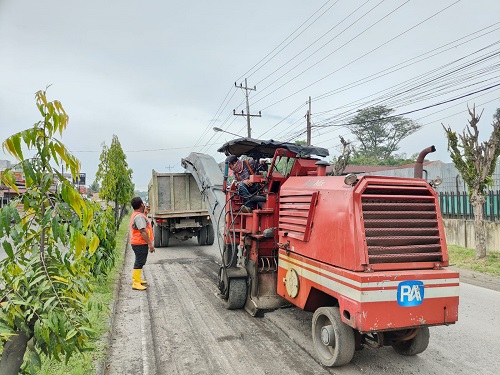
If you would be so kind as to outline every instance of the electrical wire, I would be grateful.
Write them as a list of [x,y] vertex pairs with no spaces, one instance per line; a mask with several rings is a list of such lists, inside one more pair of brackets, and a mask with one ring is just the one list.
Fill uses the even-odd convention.
[[[330,73],[298,90],[275,102],[262,109],[265,110],[292,97],[301,92],[320,82],[343,69],[349,66],[379,49],[419,26],[440,14],[451,7],[461,1],[458,0],[453,3],[440,10],[432,15],[421,21],[390,39],[367,52],[362,55]],[[295,77],[271,92],[264,97],[257,100],[257,102],[263,99],[289,83],[294,79],[300,75],[295,76]]]

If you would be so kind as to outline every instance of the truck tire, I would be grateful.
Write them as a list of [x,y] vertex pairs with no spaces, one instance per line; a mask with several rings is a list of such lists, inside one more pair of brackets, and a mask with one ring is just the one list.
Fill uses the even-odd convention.
[[213,245],[215,236],[214,229],[212,224],[208,224],[206,228],[207,228],[207,240],[206,245],[210,246]]
[[333,367],[345,365],[351,361],[355,351],[355,337],[353,329],[342,321],[338,307],[320,307],[315,311],[312,321],[312,335],[314,347],[320,362],[327,367]]
[[230,310],[243,308],[245,305],[247,293],[247,284],[246,279],[242,278],[234,278],[229,280],[228,289],[228,296],[227,300],[224,300],[224,305],[226,309]]
[[422,327],[418,329],[417,334],[412,338],[408,340],[398,342],[391,345],[397,353],[407,356],[412,356],[421,353],[426,350],[429,342],[430,336],[429,327]]
[[205,245],[206,245],[207,239],[207,228],[208,227],[204,226],[200,228],[197,235],[198,245],[202,246]]
[[162,229],[163,228],[156,224],[153,229],[154,233],[154,247],[161,247],[161,246]]
[[162,247],[167,247],[169,246],[170,232],[169,228],[167,227],[162,227],[161,236],[161,243]]

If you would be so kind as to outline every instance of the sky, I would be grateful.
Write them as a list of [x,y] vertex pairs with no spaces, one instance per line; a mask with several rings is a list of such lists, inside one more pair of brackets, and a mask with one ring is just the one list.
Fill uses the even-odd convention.
[[[117,136],[126,155],[136,189],[146,191],[153,169],[159,172],[184,172],[179,162],[193,151],[209,154],[219,162],[225,157],[216,151],[225,141],[248,135],[245,117],[232,115],[246,110],[244,85],[247,80],[251,114],[262,114],[251,118],[251,137],[287,141],[305,140],[306,113],[311,96],[312,144],[329,149],[331,157],[338,155],[340,148],[339,136],[355,142],[347,124],[357,111],[375,105],[384,105],[422,125],[421,129],[402,141],[398,152],[412,155],[431,145],[438,150],[427,159],[451,162],[442,123],[461,133],[468,121],[467,105],[484,111],[478,129],[483,140],[490,136],[493,112],[500,107],[500,2],[493,0],[460,1],[346,0],[251,0],[184,1],[161,0],[88,0],[84,1],[52,0],[0,0],[0,141],[17,132],[28,128],[41,119],[35,105],[34,93],[50,85],[47,91],[48,100],[60,100],[71,120],[61,140],[80,161],[88,184],[94,181],[103,145],[110,145],[113,135]],[[12,157],[0,151],[0,158],[14,162]],[[214,126],[227,132],[214,132]]]

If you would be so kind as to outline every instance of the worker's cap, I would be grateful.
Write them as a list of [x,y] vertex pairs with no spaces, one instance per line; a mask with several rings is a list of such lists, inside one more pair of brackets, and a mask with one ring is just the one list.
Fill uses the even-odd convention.
[[233,155],[229,155],[228,157],[227,155],[226,162],[229,164],[231,164],[237,161],[238,160],[237,156]]

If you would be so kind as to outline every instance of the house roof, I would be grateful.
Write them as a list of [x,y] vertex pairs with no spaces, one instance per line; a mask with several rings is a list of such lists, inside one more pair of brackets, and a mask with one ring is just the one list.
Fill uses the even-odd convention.
[[[345,174],[350,173],[370,173],[382,171],[401,169],[408,168],[413,168],[415,164],[411,163],[413,164],[408,164],[400,166],[386,166],[364,165],[348,165],[345,169],[343,173]],[[439,161],[428,161],[423,163],[423,167],[433,164],[442,164],[443,162]],[[335,166],[327,166],[327,173],[331,172]]]

